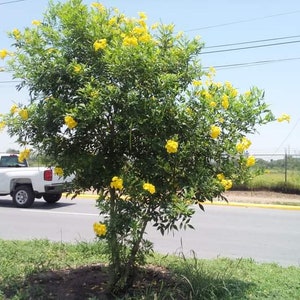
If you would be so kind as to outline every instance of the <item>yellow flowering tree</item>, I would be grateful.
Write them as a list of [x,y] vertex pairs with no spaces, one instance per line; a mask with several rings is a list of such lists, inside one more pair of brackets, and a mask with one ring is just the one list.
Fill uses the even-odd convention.
[[156,24],[148,28],[146,15],[141,12],[137,18],[128,18],[114,9],[109,9],[98,3],[93,3],[91,7],[84,5],[81,0],[73,0],[58,4],[51,3],[42,20],[34,20],[31,26],[22,31],[15,29],[10,33],[15,50],[11,57],[8,51],[1,50],[0,57],[7,60],[15,78],[22,80],[19,88],[26,87],[30,92],[30,100],[26,106],[13,106],[10,113],[1,117],[1,122],[12,136],[17,136],[19,143],[24,146],[23,158],[29,155],[29,148],[33,148],[47,156],[57,168],[55,172],[61,176],[75,173],[74,188],[76,194],[93,188],[99,195],[98,204],[102,217],[101,222],[93,224],[96,237],[107,241],[110,255],[111,273],[111,287],[117,289],[131,285],[137,265],[145,262],[146,255],[152,248],[152,244],[144,238],[146,227],[150,222],[163,234],[169,230],[191,227],[190,223],[196,204],[203,208],[201,202],[218,197],[243,177],[255,161],[252,157],[246,157],[245,152],[252,143],[246,139],[247,134],[255,132],[255,127],[275,120],[263,99],[263,92],[255,87],[242,94],[228,82],[214,83],[214,69],[204,72],[198,59],[202,44],[197,38],[189,39],[182,34],[175,34],[173,25]]

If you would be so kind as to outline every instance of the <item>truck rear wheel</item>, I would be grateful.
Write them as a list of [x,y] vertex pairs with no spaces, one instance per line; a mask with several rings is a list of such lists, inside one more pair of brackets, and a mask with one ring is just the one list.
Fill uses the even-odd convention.
[[21,186],[17,186],[13,193],[12,198],[13,196],[13,203],[18,207],[23,208],[27,208],[31,206],[33,204],[35,197],[34,193],[31,187],[32,186],[26,185],[19,185]]
[[60,200],[60,199],[62,195],[61,193],[59,194],[44,194],[43,196],[44,200],[48,203],[55,203]]

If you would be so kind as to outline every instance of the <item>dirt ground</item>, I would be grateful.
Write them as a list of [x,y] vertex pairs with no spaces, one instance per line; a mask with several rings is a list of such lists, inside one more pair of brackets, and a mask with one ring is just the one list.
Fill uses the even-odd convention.
[[300,205],[300,195],[294,194],[289,194],[273,192],[265,191],[227,191],[224,195],[230,203],[231,202],[251,203],[272,204],[281,204]]

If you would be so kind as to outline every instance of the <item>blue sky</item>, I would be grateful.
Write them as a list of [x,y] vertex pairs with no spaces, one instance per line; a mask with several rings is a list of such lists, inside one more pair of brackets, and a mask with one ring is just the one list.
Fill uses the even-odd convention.
[[[250,137],[252,145],[249,151],[253,154],[265,153],[270,154],[280,154],[286,151],[292,154],[300,154],[300,105],[299,83],[300,61],[300,1],[294,0],[254,0],[250,1],[228,0],[203,1],[199,0],[142,0],[136,1],[107,0],[99,2],[108,7],[115,7],[130,17],[137,17],[138,12],[145,12],[148,17],[148,23],[152,24],[156,22],[174,23],[177,31],[183,31],[191,37],[200,35],[206,46],[201,57],[203,67],[243,64],[237,67],[216,68],[217,73],[215,81],[230,81],[240,92],[244,92],[254,85],[265,91],[265,99],[276,116],[286,113],[291,116],[291,122],[278,123],[274,122],[257,130],[260,132]],[[42,16],[48,5],[48,0],[30,0],[8,3],[13,0],[0,0],[0,49],[10,49],[11,40],[7,38],[7,32],[15,28],[22,29],[27,26],[31,26],[31,21],[35,19],[41,20]],[[0,72],[0,113],[6,113],[14,102],[19,103],[27,103],[28,98],[25,91],[21,92],[16,91],[15,84],[11,82],[11,74],[4,72]],[[0,151],[5,151],[9,148],[19,148],[14,142],[4,131],[0,136]],[[234,45],[226,47],[208,48],[214,46],[242,43],[251,42],[247,44]],[[231,50],[240,47],[253,47],[245,50]],[[205,53],[213,50],[224,50],[217,53]],[[0,68],[4,67],[5,61],[0,61]],[[88,5],[94,1],[82,1]],[[282,45],[266,46],[277,43]],[[250,64],[257,61],[256,65]],[[264,42],[252,42],[264,40]]]

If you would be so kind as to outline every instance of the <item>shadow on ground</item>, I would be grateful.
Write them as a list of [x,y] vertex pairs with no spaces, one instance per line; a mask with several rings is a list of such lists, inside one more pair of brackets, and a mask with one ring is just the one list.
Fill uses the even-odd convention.
[[125,293],[117,296],[108,293],[107,291],[109,276],[109,270],[107,266],[100,264],[70,269],[42,272],[32,275],[25,279],[23,283],[13,282],[4,292],[4,299],[12,299],[18,295],[21,299],[45,299],[49,300],[54,299],[74,300],[93,299],[105,300],[118,299],[175,299],[179,300],[188,299],[244,299],[248,289],[253,288],[254,284],[235,279],[223,280],[225,279],[202,278],[201,282],[198,282],[199,286],[194,286],[186,277],[173,275],[170,270],[160,267],[152,266],[148,266],[139,270],[138,274],[133,287]]

